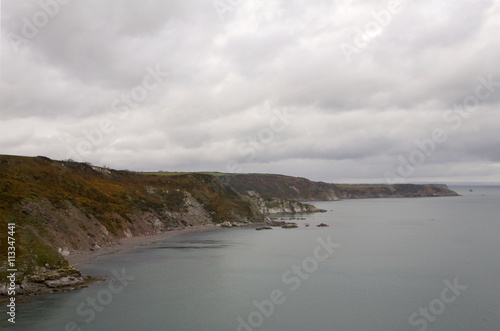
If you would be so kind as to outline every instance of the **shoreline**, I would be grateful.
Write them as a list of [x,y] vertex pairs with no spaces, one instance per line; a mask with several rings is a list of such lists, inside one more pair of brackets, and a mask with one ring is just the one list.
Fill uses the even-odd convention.
[[195,226],[187,228],[168,231],[157,234],[151,235],[134,236],[134,237],[120,239],[118,243],[112,246],[104,247],[94,251],[81,251],[75,252],[65,257],[69,264],[75,266],[87,263],[96,258],[105,255],[129,251],[133,250],[140,247],[149,245],[161,240],[184,234],[208,231],[219,229],[219,227],[214,225],[206,225],[204,226]]
[[[196,226],[168,231],[152,235],[145,235],[121,239],[115,244],[111,246],[92,251],[77,251],[65,257],[71,267],[76,268],[77,273],[63,275],[59,275],[51,280],[61,282],[59,285],[49,286],[44,282],[40,282],[26,281],[21,284],[23,287],[22,291],[17,290],[17,296],[19,299],[18,303],[23,303],[28,302],[30,297],[56,292],[64,292],[87,287],[92,285],[93,283],[105,280],[104,276],[83,276],[77,268],[101,256],[124,252],[131,251],[140,247],[149,245],[161,240],[184,234],[217,230],[219,227],[215,225],[206,225],[204,226]],[[8,297],[2,293],[0,295],[0,304],[8,303]]]

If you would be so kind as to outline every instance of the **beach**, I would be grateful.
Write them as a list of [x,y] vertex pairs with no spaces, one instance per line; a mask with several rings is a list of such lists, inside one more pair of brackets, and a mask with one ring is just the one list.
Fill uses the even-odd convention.
[[87,262],[100,256],[121,252],[129,251],[139,247],[148,245],[161,240],[179,235],[196,232],[211,231],[219,228],[215,225],[206,225],[202,226],[195,226],[187,228],[173,230],[160,233],[160,234],[136,236],[128,238],[123,238],[115,245],[107,247],[102,247],[92,251],[91,250],[85,251],[76,251],[67,256],[66,258],[70,265],[77,266]]

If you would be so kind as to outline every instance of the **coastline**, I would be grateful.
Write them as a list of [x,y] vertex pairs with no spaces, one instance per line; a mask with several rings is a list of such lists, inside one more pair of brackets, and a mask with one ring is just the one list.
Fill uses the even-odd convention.
[[123,238],[115,245],[107,247],[103,247],[97,250],[91,251],[80,251],[72,253],[66,257],[67,260],[70,265],[77,266],[88,262],[98,257],[105,255],[129,251],[142,246],[146,246],[158,241],[180,235],[190,233],[210,231],[220,228],[215,225],[205,225],[203,226],[197,226],[181,229],[177,229],[160,233],[160,234],[136,236],[128,238]]
[[[105,280],[102,276],[94,277],[82,275],[76,266],[88,263],[94,259],[101,256],[134,250],[142,246],[146,246],[158,241],[180,235],[190,233],[209,231],[213,231],[220,228],[215,225],[204,225],[172,230],[157,234],[132,237],[122,239],[112,246],[102,248],[92,251],[77,251],[65,257],[69,264],[69,267],[56,270],[44,270],[43,280],[23,280],[20,284],[16,285],[16,291],[19,299],[19,303],[27,302],[31,296],[39,295],[48,293],[69,291],[75,289],[87,287],[96,282]],[[0,304],[8,303],[7,292],[7,285],[0,284]]]

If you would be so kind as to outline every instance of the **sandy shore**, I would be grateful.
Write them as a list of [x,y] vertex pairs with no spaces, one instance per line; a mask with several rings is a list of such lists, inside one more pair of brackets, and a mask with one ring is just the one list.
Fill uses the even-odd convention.
[[107,247],[103,247],[97,250],[91,251],[74,252],[66,257],[70,265],[74,265],[75,266],[89,261],[97,257],[104,255],[132,250],[138,247],[148,245],[160,240],[183,234],[196,232],[209,231],[217,229],[217,226],[207,225],[209,226],[199,226],[165,232],[160,234],[140,236],[136,237],[124,238],[119,241],[117,245]]

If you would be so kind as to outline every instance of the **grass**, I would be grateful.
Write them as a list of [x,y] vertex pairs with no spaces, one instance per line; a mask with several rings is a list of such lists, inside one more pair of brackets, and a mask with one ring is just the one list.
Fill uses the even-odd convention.
[[137,174],[149,175],[166,176],[190,175],[198,174],[214,176],[218,177],[223,176],[229,175],[229,174],[218,172],[207,172],[201,171],[203,172],[137,172]]
[[[19,262],[29,270],[36,266],[48,264],[57,267],[63,266],[65,261],[57,251],[56,242],[64,242],[75,247],[83,242],[89,243],[97,236],[96,229],[103,225],[114,240],[124,236],[124,231],[134,226],[134,219],[157,218],[167,225],[174,221],[165,212],[186,212],[188,208],[185,202],[188,194],[198,201],[210,215],[214,223],[219,223],[239,217],[260,222],[262,216],[247,198],[242,197],[249,189],[258,192],[261,196],[294,200],[328,200],[332,193],[338,196],[345,191],[354,196],[376,196],[382,193],[410,193],[417,196],[423,192],[427,194],[435,192],[432,188],[415,185],[357,185],[317,183],[301,178],[268,174],[228,174],[217,172],[135,172],[109,170],[103,171],[88,164],[69,161],[53,161],[43,157],[21,157],[0,155],[0,259],[0,276],[5,274],[7,244],[5,228],[9,222],[16,222],[19,239]],[[69,209],[81,216],[73,218],[69,213],[64,213]],[[220,180],[220,176],[230,176],[226,185]]]
[[[168,225],[172,220],[165,216],[165,211],[176,212],[186,212],[188,208],[185,204],[186,194],[193,196],[211,215],[213,222],[218,223],[233,219],[236,214],[251,220],[258,215],[247,200],[223,185],[217,178],[226,174],[216,172],[176,173],[138,173],[110,170],[100,171],[87,164],[68,161],[55,161],[39,157],[21,157],[0,155],[0,225],[3,229],[8,222],[15,221],[19,232],[19,261],[29,271],[34,266],[47,264],[59,267],[64,264],[55,244],[57,238],[64,238],[65,242],[75,245],[83,240],[93,240],[87,238],[87,233],[96,228],[95,222],[105,227],[112,237],[119,238],[124,236],[123,232],[133,225],[133,219],[140,218],[147,214],[152,215]],[[1,256],[0,271],[5,275],[6,255],[7,249],[5,231],[0,231]],[[68,207],[72,206],[84,216],[77,219],[61,219]],[[75,233],[85,233],[85,238],[79,238]],[[68,225],[72,225],[72,230],[68,229]],[[54,218],[55,213],[60,216]]]

